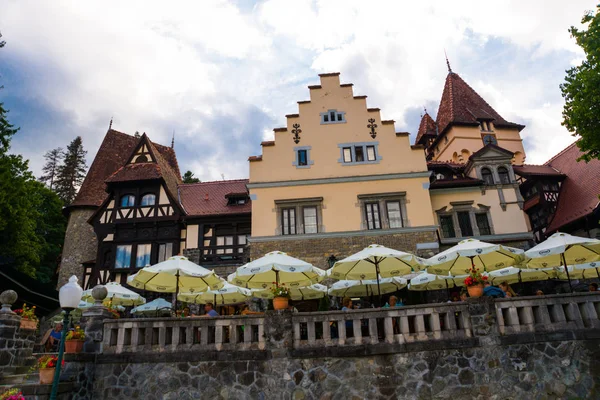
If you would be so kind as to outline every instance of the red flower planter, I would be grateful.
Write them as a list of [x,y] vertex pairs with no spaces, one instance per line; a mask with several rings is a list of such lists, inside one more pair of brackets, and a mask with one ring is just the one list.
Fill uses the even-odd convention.
[[288,303],[289,299],[286,297],[275,297],[273,300],[273,306],[274,310],[283,310],[288,308]]
[[467,288],[469,295],[469,297],[482,297],[484,288],[483,285],[479,284],[481,285],[468,286]]

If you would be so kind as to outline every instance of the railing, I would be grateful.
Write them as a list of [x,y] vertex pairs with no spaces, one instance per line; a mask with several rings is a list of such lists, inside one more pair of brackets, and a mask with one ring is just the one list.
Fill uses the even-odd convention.
[[156,318],[109,320],[104,323],[104,353],[127,353],[139,351],[169,352],[194,350],[198,351],[245,350],[264,350],[265,346],[264,333],[264,318],[259,316],[240,316],[236,317],[204,318]]
[[576,330],[588,328],[600,328],[600,295],[595,293],[579,293],[568,295],[554,295],[495,300],[499,333],[503,335],[530,332],[545,332],[561,330]]

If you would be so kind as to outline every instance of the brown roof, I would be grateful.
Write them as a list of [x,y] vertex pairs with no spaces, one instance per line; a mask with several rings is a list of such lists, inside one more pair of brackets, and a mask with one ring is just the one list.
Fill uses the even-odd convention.
[[162,176],[159,165],[155,163],[142,163],[140,164],[136,163],[124,166],[119,169],[105,181],[108,183],[121,182],[145,180],[149,180],[160,179]]
[[513,168],[515,173],[521,176],[537,176],[541,175],[546,176],[562,176],[564,175],[554,168],[548,165],[533,165],[525,164],[523,165],[514,165]]
[[426,144],[421,142],[421,140],[425,135],[436,136],[437,132],[435,122],[426,111],[421,120],[417,136],[415,142],[417,144]]
[[457,74],[451,71],[447,76],[442,96],[438,110],[436,121],[440,134],[450,125],[454,123],[461,124],[479,124],[479,120],[492,120],[495,125],[499,127],[513,127],[521,130],[524,126],[507,121],[502,117]]
[[592,212],[599,206],[600,184],[600,160],[596,159],[587,163],[583,161],[579,162],[576,160],[583,154],[575,142],[544,164],[556,169],[566,176],[561,186],[557,209],[547,229],[547,234],[560,229],[565,225],[588,215]]
[[193,216],[203,216],[228,214],[251,213],[251,202],[249,199],[244,205],[228,205],[228,196],[230,197],[232,193],[238,194],[247,193],[246,185],[249,181],[246,179],[234,180],[206,182],[190,184],[183,184],[179,186],[179,192],[181,201],[184,208],[188,215]]
[[[101,205],[107,195],[105,188],[105,181],[127,162],[132,152],[139,140],[133,136],[110,129],[106,134],[90,167],[82,185],[74,201],[70,206],[90,206],[97,207]],[[180,175],[178,164],[174,150],[169,147],[155,144],[156,149],[165,158],[175,174]]]

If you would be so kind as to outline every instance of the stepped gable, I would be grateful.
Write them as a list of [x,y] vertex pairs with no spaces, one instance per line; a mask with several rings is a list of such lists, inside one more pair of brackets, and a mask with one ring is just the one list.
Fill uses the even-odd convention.
[[426,144],[426,140],[423,139],[428,136],[433,136],[433,137],[437,136],[437,131],[435,122],[427,112],[422,116],[418,131],[417,138],[416,136],[415,144]]
[[472,125],[474,126],[479,125],[479,120],[491,120],[496,127],[511,128],[522,130],[524,126],[507,121],[501,116],[473,89],[456,73],[450,71],[447,76],[442,96],[438,110],[436,121],[440,134],[444,133],[446,129],[453,124]]
[[179,185],[179,192],[180,200],[187,214],[191,216],[202,216],[232,214],[243,214],[251,212],[251,201],[248,199],[245,204],[229,204],[229,198],[239,196],[247,195],[247,190],[246,185],[249,179],[241,179],[237,180],[229,180],[205,182]]
[[546,231],[550,233],[560,229],[565,225],[587,216],[593,212],[599,207],[600,201],[598,197],[600,194],[600,160],[592,160],[588,163],[582,161],[578,162],[577,159],[583,155],[575,142],[548,161],[544,165],[549,166],[559,171],[566,176],[561,185],[556,211]]
[[[74,201],[69,207],[99,207],[107,197],[105,181],[108,179],[127,162],[132,152],[136,147],[140,139],[130,135],[111,129],[109,129],[106,134],[90,167],[82,185]],[[174,150],[172,148],[153,143],[157,152],[169,167],[175,176],[180,178],[179,168]]]

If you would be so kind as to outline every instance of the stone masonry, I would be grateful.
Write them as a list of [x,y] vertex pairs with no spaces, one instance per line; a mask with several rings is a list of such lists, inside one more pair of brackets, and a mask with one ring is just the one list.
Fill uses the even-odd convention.
[[83,274],[82,262],[96,259],[98,246],[97,239],[92,226],[87,221],[95,211],[94,209],[73,209],[70,214],[65,239],[60,267],[58,283],[58,287],[64,285],[72,275],[77,276],[80,282],[82,282]]

